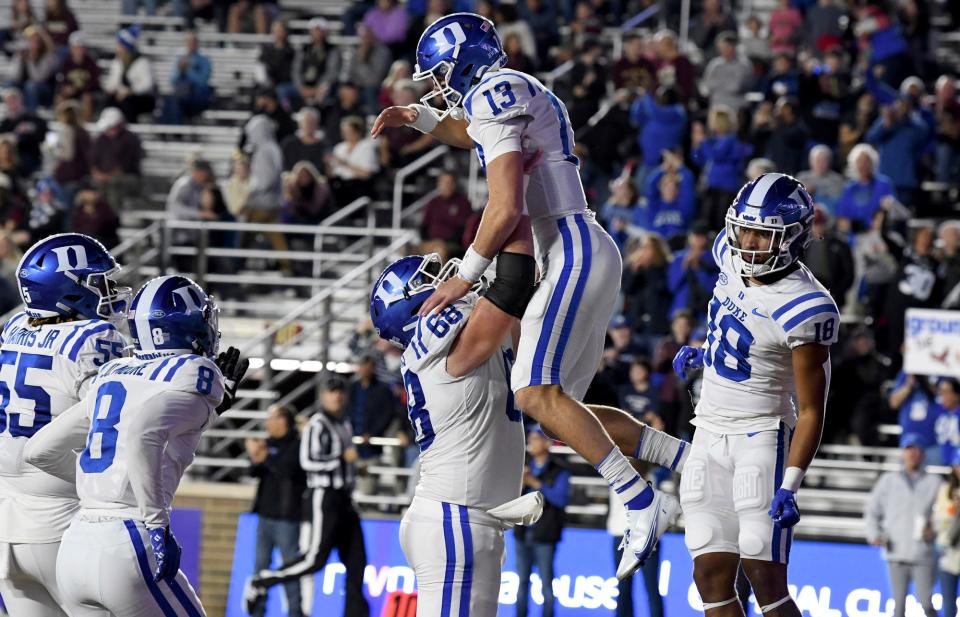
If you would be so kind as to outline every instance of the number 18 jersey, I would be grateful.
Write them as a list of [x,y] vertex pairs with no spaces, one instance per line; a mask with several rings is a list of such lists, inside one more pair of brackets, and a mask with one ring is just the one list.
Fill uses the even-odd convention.
[[[409,416],[420,451],[420,478],[415,495],[429,499],[487,510],[519,497],[524,459],[524,437],[520,411],[515,408],[509,382],[512,354],[506,345],[466,376],[454,377],[447,372],[446,361],[455,340],[466,324],[478,298],[475,294],[470,294],[437,314],[419,319],[412,339],[401,359],[401,370],[406,390]],[[506,332],[490,332],[489,336],[506,338]]]
[[797,416],[792,358],[792,350],[800,345],[817,343],[829,346],[836,342],[839,328],[839,311],[830,294],[804,265],[772,284],[749,286],[733,267],[725,231],[719,234],[713,246],[713,256],[721,271],[708,310],[708,336],[704,346],[704,370],[701,395],[693,424],[721,434],[740,434],[766,430],[776,430],[781,420],[791,428],[796,425]]
[[82,398],[99,367],[120,356],[127,342],[112,323],[101,320],[83,320],[31,326],[26,313],[20,312],[10,319],[0,332],[0,542],[25,543],[47,543],[59,541],[78,507],[77,496],[74,485],[22,462],[22,453],[29,439],[53,419],[74,405]]

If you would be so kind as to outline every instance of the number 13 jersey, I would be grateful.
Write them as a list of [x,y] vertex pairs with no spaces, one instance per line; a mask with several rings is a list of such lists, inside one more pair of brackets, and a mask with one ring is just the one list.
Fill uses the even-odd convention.
[[[420,478],[415,494],[428,499],[488,510],[520,496],[524,458],[524,437],[520,411],[515,408],[509,382],[512,354],[506,345],[467,375],[455,378],[447,372],[446,361],[455,341],[467,322],[478,298],[474,293],[444,309],[440,314],[418,319],[416,330],[401,359],[401,370],[406,391],[409,416],[420,451]],[[490,332],[489,336],[506,338],[507,332]]]
[[717,237],[712,250],[714,258],[721,271],[708,310],[708,335],[704,346],[704,370],[701,393],[693,424],[719,434],[738,434],[777,429],[781,420],[791,428],[796,425],[797,416],[792,357],[792,350],[800,345],[817,343],[829,346],[836,342],[839,328],[839,311],[830,294],[803,264],[790,274],[769,285],[747,285],[733,266],[724,230]]

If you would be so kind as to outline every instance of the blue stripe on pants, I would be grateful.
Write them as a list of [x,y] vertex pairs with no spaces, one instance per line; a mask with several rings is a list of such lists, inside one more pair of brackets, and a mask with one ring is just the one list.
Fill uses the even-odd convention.
[[446,552],[446,565],[442,593],[440,617],[450,617],[451,610],[452,596],[456,562],[456,556],[450,504],[442,502],[443,514],[443,533]]
[[150,569],[145,547],[139,532],[134,522],[126,519],[124,523],[133,544],[141,574],[151,594],[166,617],[178,617],[176,612],[163,595],[160,589],[154,580],[153,575]]
[[[531,378],[530,385],[540,385],[544,383],[543,374],[544,360],[552,335],[553,327],[556,321],[561,303],[574,265],[574,258],[572,241],[566,219],[561,217],[558,222],[564,249],[564,259],[557,285],[553,292],[541,329],[540,337],[535,352],[531,372]],[[553,359],[557,360],[556,353]]]
[[473,555],[472,534],[469,523],[468,511],[465,506],[458,505],[461,531],[463,535],[464,557],[465,559],[460,598],[459,617],[469,617],[470,611],[472,579],[473,569]]
[[[783,478],[784,448],[784,425],[781,423],[778,428],[777,435],[777,453],[774,484],[774,494],[780,488]],[[775,563],[781,563],[780,552],[782,530],[779,522],[774,521],[772,539],[772,561]]]
[[[581,267],[571,300],[566,313],[554,356],[551,372],[552,383],[560,383],[560,372],[564,351],[572,329],[583,294],[586,282],[590,272],[592,257],[592,246],[587,225],[582,214],[575,214],[574,219],[581,237]],[[566,227],[566,221],[562,219],[561,234]],[[569,229],[566,229],[566,234],[569,238]]]
[[199,611],[190,599],[186,592],[175,578],[168,583],[174,595],[186,611],[189,617],[203,617],[202,613]]

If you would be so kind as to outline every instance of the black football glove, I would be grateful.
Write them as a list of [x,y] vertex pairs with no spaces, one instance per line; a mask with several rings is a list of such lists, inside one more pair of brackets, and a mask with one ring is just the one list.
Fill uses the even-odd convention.
[[249,360],[245,358],[241,360],[239,349],[230,346],[225,352],[220,353],[216,360],[216,364],[220,369],[224,377],[225,385],[225,390],[223,400],[216,410],[217,414],[220,415],[231,408],[236,398],[236,392],[240,383],[243,379],[249,367]]

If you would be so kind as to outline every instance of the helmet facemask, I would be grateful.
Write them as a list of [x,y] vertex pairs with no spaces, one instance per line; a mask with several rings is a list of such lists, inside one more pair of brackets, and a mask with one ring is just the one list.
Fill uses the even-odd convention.
[[[726,219],[727,242],[734,260],[734,265],[741,275],[748,277],[756,277],[779,271],[789,266],[793,261],[790,251],[791,245],[804,229],[800,222],[786,225],[770,224],[741,220],[728,215]],[[747,249],[742,247],[742,230],[750,230],[767,236],[767,240],[761,240],[759,248]]]
[[441,121],[459,107],[463,99],[462,94],[449,85],[449,79],[455,68],[455,64],[448,61],[441,61],[427,71],[420,71],[418,66],[411,78],[416,81],[431,79],[433,83],[433,89],[423,96],[420,100],[422,104],[429,107],[431,100],[438,96],[444,101],[446,108],[437,118]]
[[118,285],[120,284],[110,276],[120,271],[120,267],[116,267],[108,271],[100,273],[95,273],[88,275],[86,281],[82,283],[84,287],[97,294],[99,298],[96,311],[98,316],[104,319],[124,318],[129,308],[133,293],[132,288]]

